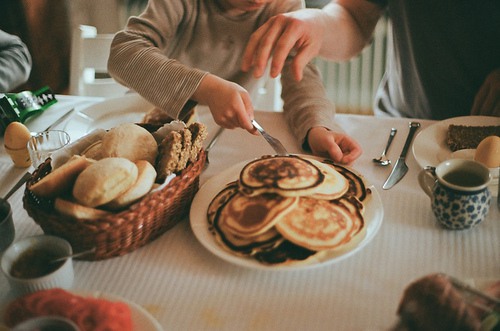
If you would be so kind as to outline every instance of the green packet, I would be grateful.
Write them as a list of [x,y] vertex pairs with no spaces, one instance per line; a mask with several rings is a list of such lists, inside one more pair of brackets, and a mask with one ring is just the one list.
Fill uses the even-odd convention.
[[34,92],[28,91],[24,91],[17,93],[8,93],[0,94],[0,134],[3,136],[5,129],[10,123],[15,121],[23,123],[30,117],[41,113],[52,105],[57,102],[55,95],[49,87],[46,86]]

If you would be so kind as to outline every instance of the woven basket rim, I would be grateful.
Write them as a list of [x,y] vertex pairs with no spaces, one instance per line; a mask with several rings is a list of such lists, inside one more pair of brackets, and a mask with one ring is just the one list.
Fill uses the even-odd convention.
[[85,256],[85,260],[96,260],[125,254],[150,242],[188,216],[190,205],[199,187],[199,177],[203,169],[206,160],[203,148],[198,155],[198,159],[193,163],[189,163],[187,167],[173,178],[171,182],[163,188],[149,194],[122,211],[94,219],[84,220],[57,213],[54,208],[54,199],[45,199],[37,196],[29,189],[32,185],[45,176],[51,171],[49,158],[34,171],[26,186],[23,199],[23,204],[30,217],[47,233],[63,237],[82,249],[94,246],[100,246],[93,256]]

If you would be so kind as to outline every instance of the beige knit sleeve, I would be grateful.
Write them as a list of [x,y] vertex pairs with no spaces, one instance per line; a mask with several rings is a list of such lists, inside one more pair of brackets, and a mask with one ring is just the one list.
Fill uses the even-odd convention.
[[138,17],[130,17],[126,28],[116,34],[112,43],[108,65],[108,70],[111,76],[119,82],[137,92],[151,103],[167,112],[170,117],[177,118],[182,108],[198,87],[206,72],[198,69],[187,66],[167,56],[169,45],[183,15],[182,11],[186,10],[185,6],[180,6],[178,1],[173,2],[153,0],[149,2],[145,12]]
[[308,147],[304,144],[307,133],[312,127],[321,126],[333,131],[343,131],[334,121],[335,111],[335,105],[327,98],[325,89],[322,82],[320,74],[317,68],[314,64],[310,63],[305,67],[303,74],[303,78],[299,83],[294,79],[291,72],[290,63],[291,59],[288,59],[283,69],[281,77],[282,89],[283,108],[286,121],[294,135],[301,143],[303,147]]

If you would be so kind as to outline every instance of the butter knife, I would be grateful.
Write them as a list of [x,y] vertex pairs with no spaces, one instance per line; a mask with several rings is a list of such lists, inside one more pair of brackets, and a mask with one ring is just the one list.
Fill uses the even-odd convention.
[[409,132],[405,144],[401,153],[389,176],[385,182],[382,187],[385,190],[390,189],[404,177],[408,170],[408,168],[405,162],[406,155],[408,151],[412,141],[415,133],[418,129],[420,127],[420,123],[416,122],[409,122]]
[[72,108],[63,115],[59,118],[53,123],[47,127],[44,131],[48,131],[55,127],[56,126],[61,123],[70,115],[72,114],[75,109],[76,108]]

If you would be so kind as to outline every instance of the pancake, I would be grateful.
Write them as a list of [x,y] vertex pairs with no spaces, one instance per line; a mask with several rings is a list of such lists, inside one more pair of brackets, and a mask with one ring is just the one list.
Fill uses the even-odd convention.
[[349,184],[349,187],[345,195],[356,196],[360,201],[364,201],[370,192],[370,190],[366,188],[366,184],[365,183],[364,178],[354,172],[348,168],[344,166],[337,164],[332,161],[328,160],[324,160],[323,162],[333,167],[342,175],[346,178]]
[[310,159],[311,162],[319,168],[325,177],[324,181],[319,185],[311,197],[319,199],[332,200],[337,199],[343,196],[348,190],[350,186],[349,181],[340,173],[333,167],[329,165],[313,159]]
[[229,252],[239,256],[252,256],[261,252],[271,250],[285,240],[273,227],[261,235],[252,236],[245,238],[235,235],[228,231],[225,222],[219,218],[222,209],[233,196],[238,193],[238,186],[236,182],[232,182],[226,186],[223,190],[219,192],[209,205],[207,216],[210,231],[214,235],[217,242],[222,248]]
[[276,229],[288,240],[300,246],[314,251],[334,249],[348,242],[360,230],[364,223],[363,218],[356,205],[351,200],[342,198],[338,200],[329,201],[310,198],[300,198],[298,204],[290,211],[281,217],[276,224]]
[[308,264],[311,258],[318,259],[327,254],[342,254],[356,247],[366,235],[363,216],[364,208],[363,201],[369,192],[362,177],[346,167],[338,165],[331,161],[293,156],[266,156],[250,162],[241,170],[239,179],[230,183],[219,192],[210,204],[207,213],[209,228],[218,244],[225,250],[235,255],[253,258],[263,264],[270,265],[285,265]]
[[260,262],[264,264],[271,265],[296,265],[300,263],[307,263],[306,261],[311,257],[319,254],[319,252],[310,250],[295,244],[287,240],[283,240],[279,245],[274,248],[270,250],[263,251],[255,254],[255,259]]
[[310,161],[294,155],[288,156],[266,156],[248,163],[240,173],[239,183],[242,193],[252,196],[264,193],[275,193],[287,197],[305,196],[314,193],[317,188],[324,180],[324,173],[315,165]]
[[242,194],[238,191],[230,198],[222,208],[219,216],[220,222],[225,224],[227,230],[234,235],[242,237],[251,237],[259,235],[269,230],[279,220],[279,216],[287,213],[297,202],[298,198],[283,197],[276,194],[263,194],[250,197]]

